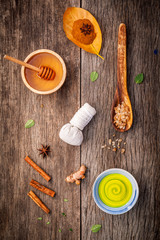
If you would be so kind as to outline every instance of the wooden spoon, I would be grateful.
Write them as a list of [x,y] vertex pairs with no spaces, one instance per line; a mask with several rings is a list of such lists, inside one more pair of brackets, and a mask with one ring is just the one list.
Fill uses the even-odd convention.
[[55,76],[55,74],[54,70],[48,67],[42,66],[39,68],[25,62],[19,60],[15,58],[11,57],[7,55],[5,55],[4,58],[11,61],[23,66],[32,70],[38,72],[38,76],[46,80],[53,80]]
[[[129,130],[131,128],[133,121],[133,117],[132,108],[130,100],[127,89],[127,72],[126,53],[126,28],[125,24],[121,23],[119,27],[118,38],[118,44],[117,63],[117,85],[114,98],[112,105],[111,114],[112,123],[114,127],[117,131],[122,132]],[[123,101],[128,107],[130,114],[129,119],[126,124],[125,129],[121,129],[116,126],[114,122],[115,110],[114,108],[118,106],[117,105],[122,103]]]

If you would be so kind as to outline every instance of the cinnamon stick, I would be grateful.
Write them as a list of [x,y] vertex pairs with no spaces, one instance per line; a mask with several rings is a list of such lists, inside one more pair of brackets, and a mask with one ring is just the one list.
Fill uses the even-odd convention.
[[33,191],[30,191],[27,195],[39,206],[42,210],[48,214],[50,211],[42,202],[35,194]]
[[48,174],[43,171],[40,167],[27,156],[25,157],[25,161],[37,171],[46,181],[49,181],[51,178]]
[[38,182],[32,179],[30,183],[31,186],[48,195],[52,197],[54,197],[55,193],[54,191],[48,188],[47,188]]

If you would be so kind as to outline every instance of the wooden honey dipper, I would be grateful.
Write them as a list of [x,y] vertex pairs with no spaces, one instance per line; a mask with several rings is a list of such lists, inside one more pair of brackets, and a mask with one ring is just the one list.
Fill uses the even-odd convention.
[[32,65],[19,60],[14,58],[7,55],[5,55],[4,58],[16,63],[21,65],[25,67],[34,71],[38,72],[38,76],[42,78],[42,79],[49,80],[53,80],[55,76],[55,74],[54,70],[48,67],[42,66],[39,68]]

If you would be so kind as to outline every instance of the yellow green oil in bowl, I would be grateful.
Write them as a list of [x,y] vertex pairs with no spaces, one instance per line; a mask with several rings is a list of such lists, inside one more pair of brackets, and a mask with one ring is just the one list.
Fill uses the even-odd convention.
[[124,206],[131,198],[132,194],[132,185],[128,178],[121,174],[113,173],[114,174],[110,174],[104,177],[99,184],[99,186],[98,190],[99,196],[102,202],[106,205],[113,208],[116,208]]

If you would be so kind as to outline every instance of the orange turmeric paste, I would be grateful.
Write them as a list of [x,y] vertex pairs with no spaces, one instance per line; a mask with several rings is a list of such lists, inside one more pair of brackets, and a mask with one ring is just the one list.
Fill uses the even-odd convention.
[[96,33],[94,31],[94,27],[92,23],[87,19],[80,19],[75,21],[74,21],[72,30],[72,34],[75,39],[83,44],[87,45],[92,44],[94,40],[96,37]]

